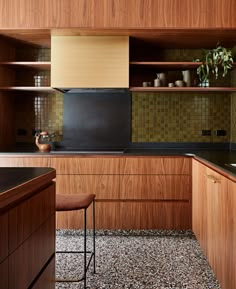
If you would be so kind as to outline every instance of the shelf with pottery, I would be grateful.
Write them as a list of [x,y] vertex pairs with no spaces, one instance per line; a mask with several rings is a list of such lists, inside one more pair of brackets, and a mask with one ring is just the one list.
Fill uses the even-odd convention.
[[149,92],[159,92],[157,91],[164,92],[193,92],[197,91],[204,92],[232,92],[236,91],[236,87],[130,87],[129,90],[135,92],[135,91]]
[[[193,92],[197,91],[206,92],[231,92],[236,91],[236,87],[206,86],[207,87],[195,86],[191,86],[190,75],[188,76],[189,82],[186,86],[186,80],[183,75],[184,82],[177,86],[173,81],[170,88],[166,82],[166,79],[164,79],[164,84],[159,83],[155,86],[155,81],[159,81],[157,79],[153,79],[154,83],[146,81],[147,84],[142,86],[132,85],[132,80],[129,90],[135,92],[135,91],[152,92],[158,91],[163,92]],[[133,61],[129,63],[133,67],[141,68],[142,69],[147,68],[151,70],[154,69],[162,69],[163,72],[168,70],[175,71],[182,71],[182,73],[189,71],[189,73],[197,69],[202,62],[168,62],[146,61]],[[158,77],[161,81],[162,75],[166,73],[157,73]],[[236,67],[236,63],[233,63],[233,67]],[[141,81],[138,82],[141,83]],[[137,80],[136,83],[137,85]]]

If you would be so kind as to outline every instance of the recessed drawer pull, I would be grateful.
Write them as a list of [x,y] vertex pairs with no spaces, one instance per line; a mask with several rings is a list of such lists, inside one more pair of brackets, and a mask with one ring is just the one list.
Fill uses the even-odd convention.
[[205,177],[206,177],[214,183],[217,183],[218,182],[219,184],[220,180],[215,177],[211,175],[206,174]]

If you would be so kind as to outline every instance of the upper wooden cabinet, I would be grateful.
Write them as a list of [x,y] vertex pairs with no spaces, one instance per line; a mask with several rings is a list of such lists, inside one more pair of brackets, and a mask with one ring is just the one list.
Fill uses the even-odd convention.
[[129,88],[129,38],[126,36],[52,36],[51,47],[51,87],[68,88]]
[[236,26],[236,17],[235,19],[236,4],[236,0],[229,0],[225,1],[219,0],[183,0],[179,1],[173,0],[96,0],[42,0],[38,1],[28,0],[9,0],[0,2],[0,9],[1,13],[0,24],[0,28],[13,28],[17,29],[22,28],[69,28],[73,27],[88,28],[188,28],[211,28],[215,27],[222,28],[232,28]]

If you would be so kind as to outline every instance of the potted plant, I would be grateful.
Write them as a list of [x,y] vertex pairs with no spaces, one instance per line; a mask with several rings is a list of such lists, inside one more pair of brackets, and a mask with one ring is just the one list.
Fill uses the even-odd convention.
[[211,72],[214,76],[215,74],[215,79],[217,79],[219,75],[220,71],[222,71],[222,77],[225,77],[230,69],[232,68],[233,63],[232,52],[231,50],[217,44],[216,48],[208,50],[203,50],[203,56],[202,60],[198,59],[195,60],[195,62],[202,62],[197,69],[197,72],[199,79],[202,84],[201,86],[205,86],[204,83],[209,83],[209,77]]

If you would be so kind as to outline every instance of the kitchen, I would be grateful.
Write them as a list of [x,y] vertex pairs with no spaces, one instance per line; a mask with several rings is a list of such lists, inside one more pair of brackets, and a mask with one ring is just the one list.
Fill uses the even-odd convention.
[[[129,5],[124,1],[104,1],[98,5],[96,1],[91,1],[91,7],[85,1],[55,2],[47,6],[45,0],[38,4],[29,1],[17,2],[11,5],[5,4],[2,9],[8,17],[3,17],[0,23],[2,39],[1,62],[2,87],[0,97],[1,101],[0,126],[1,166],[36,167],[52,167],[56,169],[57,192],[80,190],[97,193],[97,217],[97,228],[106,229],[193,229],[203,248],[211,247],[204,232],[209,229],[209,223],[204,230],[204,220],[200,220],[202,206],[193,207],[201,201],[195,197],[200,195],[195,175],[200,169],[192,167],[196,160],[214,171],[207,174],[227,179],[227,190],[233,201],[234,195],[235,168],[228,164],[235,163],[235,94],[234,90],[235,76],[234,71],[208,88],[194,87],[173,88],[163,87],[143,87],[142,82],[153,82],[157,72],[167,71],[171,82],[182,77],[181,71],[189,68],[190,63],[199,56],[202,48],[214,47],[219,40],[227,47],[234,47],[235,30],[236,26],[232,12],[235,4],[231,1],[222,7],[220,0],[214,5],[215,17],[210,17],[210,1],[202,1],[202,6],[190,1],[184,1],[179,6],[173,1],[158,1],[162,8],[156,6],[155,1],[138,1],[129,1]],[[93,155],[42,153],[37,155],[34,134],[36,128],[56,133],[55,144],[61,143],[63,136],[63,95],[52,88],[78,87],[78,85],[62,83],[69,73],[55,66],[60,62],[55,60],[53,39],[72,39],[75,35],[85,39],[89,36],[95,39],[101,36],[107,39],[112,36],[114,48],[114,38],[124,37],[125,41],[123,59],[121,51],[118,58],[108,54],[101,60],[111,69],[100,87],[120,87],[129,89],[131,94],[130,139],[126,153],[122,155],[106,154]],[[69,228],[77,227],[72,217],[63,214],[57,218],[57,229],[65,225]],[[229,247],[234,248],[231,237],[235,235],[235,216],[232,212],[231,227],[227,228],[223,227],[229,235]],[[51,73],[51,85],[35,86],[34,75],[50,78]],[[95,88],[99,85],[92,82],[97,80],[96,71],[88,79],[91,83],[83,87]],[[218,278],[222,274],[213,255],[213,264]],[[163,182],[166,187],[162,197],[157,189]],[[234,280],[226,281],[225,288],[234,288]],[[186,15],[180,18],[177,14],[181,7]],[[168,62],[169,67],[160,67],[160,62]],[[177,71],[178,76],[171,76],[171,70]],[[180,62],[178,68],[172,66],[174,62]],[[191,72],[196,70],[196,66],[191,68]],[[220,131],[224,135],[219,135],[216,131]],[[60,57],[64,60],[70,57]],[[131,218],[133,214],[138,218]],[[149,62],[155,62],[154,66]]]

